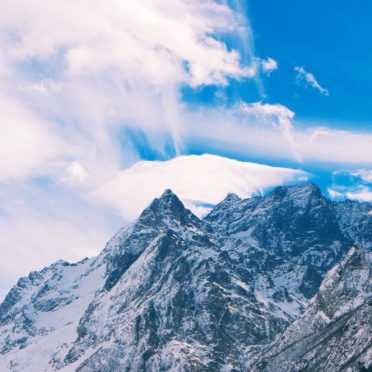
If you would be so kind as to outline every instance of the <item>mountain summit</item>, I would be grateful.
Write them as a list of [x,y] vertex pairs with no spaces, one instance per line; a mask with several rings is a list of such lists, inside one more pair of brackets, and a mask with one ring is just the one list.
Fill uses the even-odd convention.
[[[246,199],[230,194],[202,220],[191,213],[170,189],[150,204],[134,222],[120,230],[107,244],[99,256],[73,264],[61,261],[19,280],[0,306],[0,371],[120,371],[124,370],[145,371],[245,371],[250,369],[284,371],[291,370],[337,370],[338,366],[369,368],[371,364],[370,332],[368,323],[370,287],[370,261],[368,251],[370,245],[371,205],[351,202],[336,203],[324,198],[315,184],[277,188],[269,195]],[[344,348],[349,338],[364,334],[355,344]],[[313,353],[317,344],[324,345],[324,353]],[[336,335],[331,344],[328,335],[334,331]],[[324,363],[323,356],[333,361]]]

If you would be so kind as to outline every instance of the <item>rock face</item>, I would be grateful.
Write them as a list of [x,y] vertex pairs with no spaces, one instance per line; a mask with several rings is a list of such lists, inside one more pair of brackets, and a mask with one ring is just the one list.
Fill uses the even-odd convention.
[[257,371],[337,371],[342,370],[359,371],[366,370],[371,366],[372,356],[372,317],[371,266],[372,254],[354,246],[348,254],[344,261],[333,268],[326,276],[317,294],[311,301],[305,313],[292,323],[268,351],[254,365],[252,370]]
[[[267,196],[243,200],[230,193],[205,219],[200,220],[184,207],[180,200],[169,189],[144,210],[138,219],[118,232],[108,243],[99,256],[73,264],[61,261],[19,280],[0,306],[0,370],[21,371],[167,371],[211,371],[226,370],[245,371],[251,369],[279,371],[283,350],[294,343],[300,346],[284,358],[292,369],[312,368],[349,365],[368,368],[372,359],[369,353],[370,341],[368,334],[370,262],[366,258],[371,245],[371,205],[352,202],[335,203],[325,199],[314,184],[305,184],[291,187],[279,187]],[[308,345],[319,340],[330,343],[326,347],[332,350],[332,364],[323,364],[319,353],[309,354]],[[298,357],[302,352],[311,363],[305,365]],[[362,332],[354,345],[346,342]],[[311,336],[303,342],[305,329]],[[347,253],[356,242],[361,246]],[[342,356],[332,345],[343,351]],[[334,268],[346,256],[345,262]]]

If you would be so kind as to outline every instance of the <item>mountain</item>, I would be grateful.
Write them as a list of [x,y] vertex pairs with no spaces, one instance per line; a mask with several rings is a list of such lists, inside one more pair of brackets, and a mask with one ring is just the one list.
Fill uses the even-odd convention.
[[[317,297],[332,273],[332,268],[342,260],[356,242],[364,253],[370,248],[371,204],[336,203],[324,198],[316,184],[304,184],[296,186],[278,188],[268,195],[244,200],[231,193],[202,220],[193,215],[169,189],[151,203],[134,222],[119,231],[98,256],[73,264],[61,261],[19,280],[0,306],[0,371],[124,371],[128,370],[174,371],[243,371],[263,364],[253,364],[277,339],[309,313]],[[360,300],[350,301],[344,307],[351,311],[362,307]],[[357,300],[366,293],[365,284],[354,287]],[[348,280],[359,272],[349,270]]]
[[260,359],[253,367],[253,371],[336,371],[341,370],[360,371],[367,370],[367,365],[371,366],[372,356],[372,299],[371,284],[372,272],[371,268],[372,254],[354,246],[345,259],[328,273],[317,294],[311,301],[306,311],[285,330],[278,340]]

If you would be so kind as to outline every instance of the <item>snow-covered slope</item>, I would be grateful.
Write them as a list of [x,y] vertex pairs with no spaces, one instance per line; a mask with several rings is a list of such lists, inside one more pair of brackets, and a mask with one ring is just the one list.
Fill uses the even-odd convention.
[[79,320],[94,297],[96,292],[102,285],[104,278],[103,266],[97,267],[94,260],[85,260],[76,264],[60,261],[44,269],[40,272],[32,272],[28,277],[20,279],[17,284],[9,293],[0,307],[0,371],[44,371],[49,365],[51,370],[58,365],[57,361],[65,354],[78,335],[77,330]]
[[277,341],[253,367],[253,371],[337,371],[341,370],[362,371],[372,367],[372,287],[371,253],[353,246],[345,259],[328,273],[317,294],[311,301],[305,313],[290,325]]
[[[312,296],[316,294],[326,273],[345,256],[354,242],[363,242],[363,250],[369,247],[370,205],[353,206],[353,218],[344,215],[344,206],[325,199],[314,184],[278,188],[267,196],[243,200],[231,193],[203,221],[192,214],[169,189],[151,203],[133,223],[119,231],[108,243],[99,256],[74,264],[61,261],[19,280],[0,306],[0,371],[71,371],[174,370],[185,371],[246,370],[289,324],[304,312]],[[354,285],[354,307],[361,306],[361,299],[365,294],[365,286]],[[352,269],[348,281],[354,284],[354,276]],[[311,313],[312,302],[304,314]],[[318,295],[324,292],[325,280]],[[352,229],[348,221],[356,223]]]

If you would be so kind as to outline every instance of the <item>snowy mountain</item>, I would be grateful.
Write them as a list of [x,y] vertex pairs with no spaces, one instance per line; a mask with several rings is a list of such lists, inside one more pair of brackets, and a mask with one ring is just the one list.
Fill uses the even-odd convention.
[[[371,205],[352,202],[335,203],[325,199],[315,184],[306,184],[292,187],[279,187],[267,196],[242,199],[231,193],[202,220],[193,215],[169,189],[151,203],[133,223],[119,231],[108,243],[99,256],[73,264],[61,261],[19,280],[0,306],[0,371],[99,371],[150,370],[203,371],[230,370],[243,371],[268,365],[272,353],[281,353],[281,344],[276,344],[280,334],[290,343],[300,338],[302,327],[309,327],[308,332],[323,332],[324,327],[333,326],[345,317],[368,335],[364,314],[370,314],[366,300],[371,290],[366,284],[370,278],[370,261],[363,258],[371,245]],[[327,311],[324,322],[318,325],[320,299],[327,295]],[[364,356],[357,361],[365,367],[371,363],[371,355],[363,351]],[[332,268],[346,257],[341,266],[343,280],[333,278],[338,269]],[[371,346],[362,339],[353,352]],[[287,363],[297,364],[296,353]],[[345,344],[341,334],[337,342]],[[361,248],[350,249],[356,242]],[[356,270],[350,262],[358,262]],[[299,332],[290,331],[294,326]]]
[[334,371],[342,370],[361,371],[371,365],[372,357],[372,299],[371,284],[372,272],[371,268],[372,254],[354,246],[350,251],[345,259],[328,273],[317,294],[311,301],[306,311],[284,331],[278,340],[260,359],[254,366],[253,371]]

